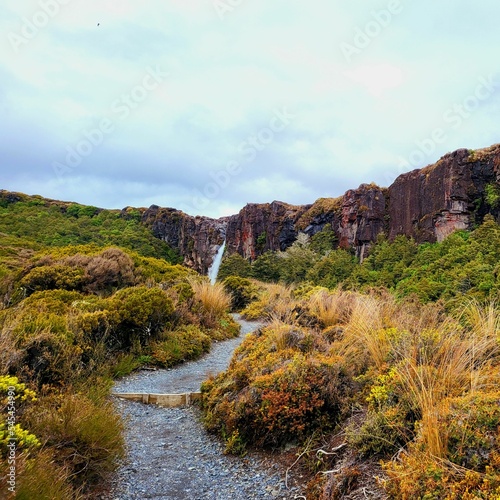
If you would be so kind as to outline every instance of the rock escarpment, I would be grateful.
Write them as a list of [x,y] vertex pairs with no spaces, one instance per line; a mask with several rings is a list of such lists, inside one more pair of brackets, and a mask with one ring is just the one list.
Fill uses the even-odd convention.
[[498,216],[497,207],[488,202],[487,186],[498,186],[497,177],[500,166],[500,144],[486,149],[475,151],[461,149],[446,155],[433,165],[401,175],[395,181],[389,188],[389,215],[390,219],[389,238],[402,234],[413,237],[417,242],[432,241],[441,241],[455,230],[468,229],[474,224],[481,222],[486,212]]
[[183,255],[185,263],[202,272],[206,272],[218,248],[226,238],[227,253],[238,253],[246,258],[254,259],[268,250],[283,251],[294,243],[300,231],[312,236],[328,225],[336,234],[339,246],[343,248],[352,248],[359,257],[363,256],[381,232],[392,239],[398,235],[408,235],[418,242],[441,241],[455,230],[468,229],[482,221],[485,214],[492,213],[498,221],[500,214],[500,144],[489,148],[473,151],[462,149],[446,155],[432,165],[400,175],[389,188],[381,188],[373,184],[363,184],[338,198],[322,198],[310,205],[297,206],[278,201],[264,204],[247,204],[237,215],[219,219],[192,217],[174,209],[151,207],[143,214],[143,222],[152,228],[156,236],[163,239]]
[[248,204],[236,215],[229,218],[226,235],[227,239],[226,247],[229,253],[238,253],[246,258],[253,259],[266,251],[282,251],[289,247],[297,239],[297,222],[309,206],[293,206],[276,200],[269,204]]
[[142,214],[142,222],[152,230],[154,235],[163,240],[178,251],[183,256],[185,264],[202,273],[206,274],[219,247],[225,239],[226,218],[216,219],[205,217],[193,217],[173,208],[163,208],[153,205]]

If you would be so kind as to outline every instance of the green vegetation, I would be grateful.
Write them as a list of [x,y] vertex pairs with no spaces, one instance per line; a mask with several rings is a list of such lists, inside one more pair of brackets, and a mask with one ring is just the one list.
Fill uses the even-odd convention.
[[14,195],[0,191],[0,236],[3,246],[11,245],[17,248],[37,249],[43,247],[62,247],[70,245],[83,245],[91,243],[100,247],[115,246],[127,248],[145,256],[161,258],[173,263],[180,262],[178,255],[164,242],[154,237],[150,230],[141,224],[141,213],[138,209],[110,210],[103,210],[90,206],[46,200],[40,197],[18,194]]
[[[180,264],[172,251],[140,224],[141,210],[110,211],[0,192],[0,406],[0,490],[5,492],[9,438],[13,432],[18,442],[17,498],[77,499],[91,498],[124,454],[122,424],[108,399],[112,380],[145,365],[169,367],[207,351],[213,341],[235,336],[239,330],[227,310],[240,311],[247,319],[266,319],[266,325],[247,337],[235,353],[228,370],[203,383],[202,411],[206,428],[223,439],[228,453],[244,454],[252,446],[278,450],[293,445],[299,448],[297,461],[311,476],[307,498],[342,498],[368,483],[396,499],[500,499],[500,308],[500,228],[490,215],[472,232],[458,231],[440,243],[419,245],[404,236],[389,241],[381,236],[361,264],[349,250],[338,248],[333,231],[328,227],[310,238],[302,234],[286,252],[267,252],[251,262],[233,254],[223,261],[216,286]],[[338,211],[338,201],[325,199],[312,206],[301,222],[304,226],[321,210]],[[495,186],[486,189],[486,203],[494,209],[499,204]],[[9,427],[7,406],[15,403],[17,425]],[[261,233],[258,243],[263,244],[267,234]]]
[[[268,320],[268,325],[247,338],[235,354],[228,370],[203,384],[203,408],[206,427],[223,438],[228,453],[244,454],[251,447],[281,448],[291,444],[298,445],[298,460],[312,472],[307,498],[342,498],[379,476],[378,488],[394,499],[500,499],[500,311],[500,226],[488,215],[483,223],[471,232],[457,231],[440,243],[419,245],[402,235],[390,241],[381,236],[361,264],[350,251],[337,248],[328,230],[315,239],[302,236],[286,252],[267,252],[251,263],[229,258],[223,264],[229,291],[233,287],[235,297],[251,288],[253,296],[242,311],[247,318]],[[487,202],[493,208],[497,203],[495,189],[489,190]]]
[[[92,498],[96,490],[115,468],[124,451],[123,426],[108,397],[113,377],[123,376],[144,365],[171,366],[209,351],[212,342],[237,335],[238,327],[228,314],[230,298],[221,285],[212,287],[193,271],[179,265],[173,252],[140,224],[141,212],[132,210],[114,212],[20,195],[8,196],[4,192],[0,198],[0,289],[2,300],[0,311],[0,482],[0,491],[7,492],[8,446],[12,437],[17,438],[17,471],[16,498],[65,499]],[[15,426],[9,423],[6,409],[15,406]]]
[[441,299],[452,302],[464,295],[480,300],[498,297],[500,290],[500,228],[491,216],[486,216],[483,224],[472,232],[460,231],[454,233],[441,243],[427,243],[419,245],[407,237],[399,236],[391,242],[381,235],[361,264],[350,251],[338,248],[328,249],[335,241],[328,229],[316,234],[313,238],[298,240],[284,252],[268,252],[260,256],[253,262],[244,264],[241,257],[232,256],[223,261],[221,268],[223,278],[230,276],[252,277],[265,282],[292,284],[308,283],[313,286],[321,286],[331,289],[341,286],[346,289],[364,291],[379,287],[386,288],[400,298],[414,296],[424,303]]
[[[363,485],[361,469],[380,460],[383,467],[376,470],[381,479],[381,485],[392,498],[497,499],[500,492],[500,395],[497,388],[500,377],[500,311],[495,304],[481,305],[467,298],[453,314],[447,314],[442,304],[430,303],[425,305],[411,298],[399,301],[388,292],[366,294],[306,286],[294,289],[280,285],[261,286],[260,297],[242,312],[252,317],[263,316],[271,319],[267,325],[248,337],[236,352],[227,371],[206,381],[202,387],[205,426],[225,440],[227,453],[244,454],[248,447],[280,448],[289,443],[302,445],[298,460],[314,462],[313,472],[332,471],[320,480],[317,475],[311,482],[308,498],[343,498],[357,483],[348,479],[355,475]],[[328,442],[339,445],[343,453],[329,452]],[[350,457],[350,467],[343,466],[343,457]]]
[[493,209],[498,208],[500,201],[500,192],[499,188],[497,184],[489,184],[485,186],[485,200],[488,205]]

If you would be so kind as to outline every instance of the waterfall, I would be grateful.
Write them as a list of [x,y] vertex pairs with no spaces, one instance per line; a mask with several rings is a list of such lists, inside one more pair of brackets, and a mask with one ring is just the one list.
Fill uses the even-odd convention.
[[208,271],[208,276],[212,285],[216,282],[217,277],[218,273],[221,263],[226,244],[225,239],[223,243],[219,248],[210,267]]

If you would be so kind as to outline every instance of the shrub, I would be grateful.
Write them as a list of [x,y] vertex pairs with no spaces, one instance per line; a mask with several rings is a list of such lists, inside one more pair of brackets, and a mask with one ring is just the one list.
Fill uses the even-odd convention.
[[55,453],[54,460],[59,467],[66,467],[70,470],[73,486],[88,488],[105,478],[114,470],[118,459],[122,457],[124,452],[122,431],[123,427],[119,417],[114,411],[111,403],[102,403],[98,405],[82,394],[64,394],[58,397],[52,396],[40,399],[36,408],[32,407],[27,413],[25,418],[29,427],[45,445],[54,447]]
[[[447,439],[447,458],[452,462],[460,466],[474,471],[483,473],[490,469],[500,466],[500,391],[488,393],[480,392],[448,400],[449,407],[446,415],[440,423],[440,431]],[[497,482],[500,487],[500,469],[497,468]]]
[[204,419],[208,430],[220,433],[228,442],[228,452],[235,447],[240,451],[244,445],[276,447],[290,441],[301,440],[317,428],[325,430],[339,421],[354,384],[337,358],[319,354],[318,349],[322,344],[322,340],[311,333],[293,326],[276,323],[258,333],[247,337],[235,354],[228,370],[214,379],[209,380],[202,386]]
[[84,283],[84,273],[83,269],[76,268],[66,265],[47,266],[35,267],[24,276],[20,282],[20,285],[25,288],[28,295],[36,291],[61,289],[70,290],[81,290]]
[[23,369],[22,373],[31,378],[40,387],[46,384],[51,385],[64,385],[81,375],[83,367],[81,357],[82,351],[80,347],[53,333],[47,332],[42,332],[26,341],[23,345],[24,355],[22,361]]
[[257,289],[249,279],[232,276],[228,276],[222,283],[226,290],[231,296],[231,309],[234,311],[240,311],[248,305],[253,300],[257,299]]
[[[16,453],[25,450],[37,448],[40,446],[40,442],[35,435],[25,429],[17,422],[28,404],[36,400],[36,394],[32,390],[28,389],[24,383],[20,383],[17,377],[9,376],[0,376],[0,458],[6,458],[9,454],[9,450],[8,446],[14,439],[16,442]],[[14,416],[14,421],[9,421],[12,416]]]
[[236,253],[223,259],[218,274],[218,279],[223,280],[230,276],[236,276],[244,278],[249,278],[252,274],[252,267],[249,261],[243,257]]
[[189,325],[173,331],[164,332],[165,339],[154,343],[151,347],[152,357],[154,361],[161,366],[168,367],[172,366],[186,360],[193,359],[199,356],[210,349],[211,341],[210,337],[194,325]]
[[345,282],[353,272],[357,264],[356,257],[344,249],[338,249],[332,251],[314,264],[308,271],[306,276],[308,280],[318,285],[324,286],[328,288],[334,288]]
[[128,375],[140,367],[142,363],[141,363],[136,355],[131,353],[127,353],[122,355],[118,357],[116,361],[110,369],[111,375],[114,379],[123,377]]
[[347,441],[359,451],[362,456],[383,455],[391,455],[409,443],[415,436],[415,423],[417,419],[416,409],[402,389],[397,371],[393,368],[387,373],[379,375],[371,386],[367,399],[368,407],[362,421],[348,426],[347,431]]
[[86,275],[86,290],[94,293],[101,292],[110,292],[114,289],[121,288],[133,285],[135,281],[134,267],[134,263],[130,256],[118,248],[108,248],[98,255],[90,259],[85,269]]
[[261,281],[271,283],[280,281],[283,265],[283,260],[274,252],[268,251],[261,255],[252,263],[251,270],[251,276]]
[[148,288],[143,286],[120,289],[110,300],[110,310],[115,312],[118,316],[118,323],[115,328],[114,338],[116,342],[116,347],[125,348],[133,345],[134,339],[138,339],[140,345],[146,345],[158,335],[160,331],[167,327],[174,310],[172,301],[165,292],[158,288]]

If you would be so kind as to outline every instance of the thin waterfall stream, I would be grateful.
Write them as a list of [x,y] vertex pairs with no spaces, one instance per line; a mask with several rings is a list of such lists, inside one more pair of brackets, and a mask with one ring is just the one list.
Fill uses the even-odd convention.
[[208,276],[212,285],[215,284],[220,267],[226,245],[226,241],[225,239],[221,246],[220,246],[208,271]]

